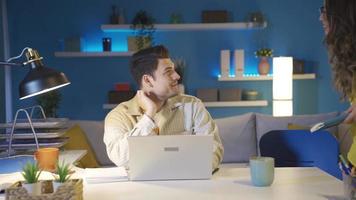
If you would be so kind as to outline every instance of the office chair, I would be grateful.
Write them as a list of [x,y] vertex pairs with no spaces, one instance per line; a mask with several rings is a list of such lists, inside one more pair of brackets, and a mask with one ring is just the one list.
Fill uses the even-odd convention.
[[309,130],[274,130],[263,135],[260,140],[259,144],[261,156],[275,157],[275,167],[317,167],[337,178],[342,179],[341,171],[338,166],[339,145],[337,139],[327,131],[319,131],[311,134]]

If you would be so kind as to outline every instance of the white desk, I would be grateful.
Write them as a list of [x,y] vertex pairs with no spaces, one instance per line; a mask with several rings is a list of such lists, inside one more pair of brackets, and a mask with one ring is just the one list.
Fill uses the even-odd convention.
[[89,200],[95,200],[99,198],[103,200],[117,199],[134,200],[151,199],[156,200],[163,199],[176,200],[181,199],[204,200],[211,199],[222,200],[220,199],[229,200],[245,199],[252,200],[256,199],[290,200],[297,199],[295,200],[342,199],[343,191],[343,183],[337,179],[316,168],[276,168],[274,182],[271,187],[255,187],[251,185],[250,179],[249,168],[237,168],[229,166],[222,166],[220,170],[215,174],[211,180],[172,181],[157,181],[135,182],[122,182],[99,184],[86,184],[84,187],[84,199]]

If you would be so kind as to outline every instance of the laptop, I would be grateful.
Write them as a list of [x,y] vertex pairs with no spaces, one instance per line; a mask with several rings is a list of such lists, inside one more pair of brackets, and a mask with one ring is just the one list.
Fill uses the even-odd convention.
[[177,180],[206,179],[210,179],[212,175],[213,135],[162,135],[160,136],[133,136],[128,138],[129,148],[129,168],[128,173],[129,179],[133,181],[154,180]]

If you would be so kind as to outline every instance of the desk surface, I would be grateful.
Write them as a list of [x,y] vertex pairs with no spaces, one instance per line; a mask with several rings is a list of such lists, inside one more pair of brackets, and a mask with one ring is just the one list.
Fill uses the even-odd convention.
[[[245,199],[254,200],[266,199],[281,200],[301,200],[339,200],[343,199],[343,183],[337,179],[316,168],[275,168],[275,180],[271,187],[255,187],[251,185],[249,168],[245,166],[223,165],[217,173],[213,175],[212,180],[191,180],[169,181],[122,182],[94,184],[84,184],[84,199],[89,200],[95,200],[99,198],[105,200],[117,199],[134,200],[151,199],[158,200],[163,199],[176,200],[180,199],[209,200],[214,199],[218,200],[222,199],[227,200]],[[15,180],[19,180],[21,174],[17,173],[6,176],[0,176],[0,180],[5,181],[6,177],[10,181],[10,177]],[[4,195],[0,195],[0,200],[4,199]],[[48,179],[49,175],[43,179]]]
[[249,168],[234,167],[230,166],[222,166],[220,170],[215,174],[211,180],[156,181],[136,182],[122,182],[99,184],[85,184],[84,189],[84,199],[89,200],[98,198],[107,200],[114,199],[136,200],[137,199],[155,199],[153,200],[166,199],[172,200],[181,199],[192,199],[196,200],[219,199],[247,199],[251,200],[258,199],[288,200],[293,199],[313,199],[342,199],[343,191],[343,182],[337,179],[316,168],[276,168],[274,183],[269,187],[255,187],[251,185]]

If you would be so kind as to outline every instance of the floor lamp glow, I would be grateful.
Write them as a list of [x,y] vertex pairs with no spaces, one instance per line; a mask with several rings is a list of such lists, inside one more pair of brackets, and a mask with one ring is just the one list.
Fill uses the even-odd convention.
[[293,116],[293,57],[274,57],[273,60],[273,116]]

